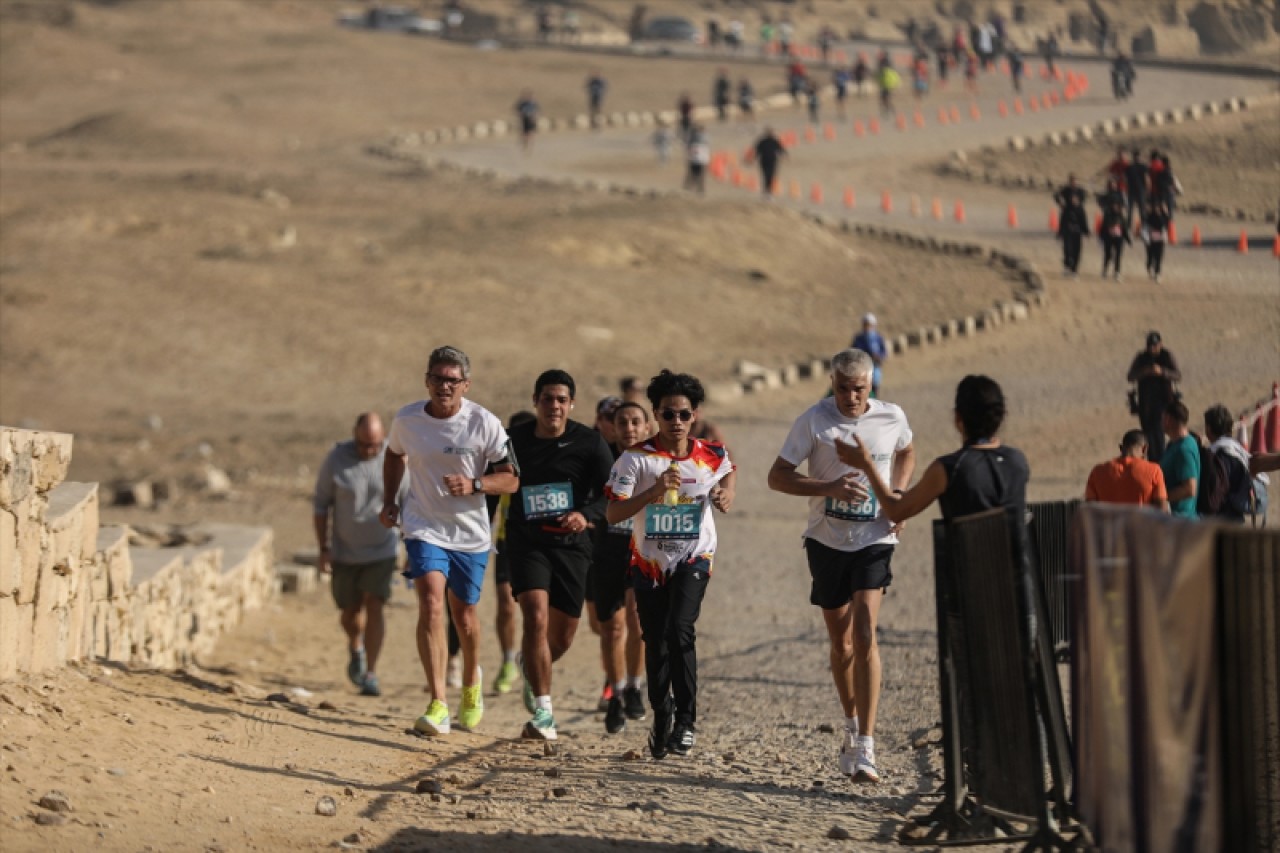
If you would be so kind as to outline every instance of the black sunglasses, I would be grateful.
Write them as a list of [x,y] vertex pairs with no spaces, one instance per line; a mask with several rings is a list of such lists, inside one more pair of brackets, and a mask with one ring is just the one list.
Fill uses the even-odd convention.
[[659,413],[663,419],[667,421],[673,421],[678,417],[681,422],[689,422],[693,416],[693,412],[687,409],[677,410],[668,408],[663,410]]
[[439,386],[452,388],[458,386],[467,380],[463,378],[447,377],[432,373],[428,373],[427,376],[430,381]]

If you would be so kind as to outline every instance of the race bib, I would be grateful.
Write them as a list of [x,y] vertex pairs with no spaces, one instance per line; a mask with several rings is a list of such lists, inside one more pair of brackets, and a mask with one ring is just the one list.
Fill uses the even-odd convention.
[[695,540],[699,537],[703,514],[703,506],[697,503],[671,505],[663,504],[651,504],[646,507],[645,516],[645,535],[647,539],[658,541],[669,540]]
[[619,522],[609,525],[608,529],[610,533],[624,535],[631,535],[634,529],[634,517],[630,517]]
[[559,517],[569,511],[573,505],[572,483],[555,483],[532,486],[526,486],[521,489],[521,498],[525,517],[528,521]]
[[878,504],[874,494],[870,494],[865,500],[858,502],[845,501],[832,498],[826,498],[825,516],[839,520],[863,522],[872,521],[877,517],[879,509]]

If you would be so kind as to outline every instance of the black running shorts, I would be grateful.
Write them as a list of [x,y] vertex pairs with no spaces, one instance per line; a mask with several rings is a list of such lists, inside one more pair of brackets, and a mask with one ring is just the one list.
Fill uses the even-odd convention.
[[619,610],[625,606],[631,556],[630,535],[607,534],[595,550],[591,570],[593,597],[598,618],[602,621],[607,621]]
[[505,544],[509,560],[512,594],[518,598],[522,593],[533,590],[544,590],[548,592],[549,606],[573,618],[580,618],[586,595],[586,588],[592,553],[590,544],[563,546],[535,544],[512,538],[509,533]]
[[812,581],[810,601],[814,605],[826,609],[838,609],[848,604],[857,590],[887,589],[893,579],[890,564],[895,546],[886,544],[873,545],[857,551],[847,552],[831,548],[815,540],[806,538],[804,543]]

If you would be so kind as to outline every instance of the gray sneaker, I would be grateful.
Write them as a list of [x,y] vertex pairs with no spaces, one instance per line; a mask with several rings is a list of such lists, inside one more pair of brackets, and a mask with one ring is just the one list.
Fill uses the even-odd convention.
[[362,686],[364,682],[364,678],[367,670],[366,650],[362,649],[351,651],[347,671],[347,675],[352,684],[358,687]]

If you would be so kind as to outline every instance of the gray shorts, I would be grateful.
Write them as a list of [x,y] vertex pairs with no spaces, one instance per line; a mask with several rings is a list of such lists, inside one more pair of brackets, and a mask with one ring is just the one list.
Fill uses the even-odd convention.
[[390,600],[392,577],[397,567],[395,557],[363,564],[332,563],[331,592],[338,608],[344,610],[354,610],[362,605],[365,594],[373,595],[385,603]]

